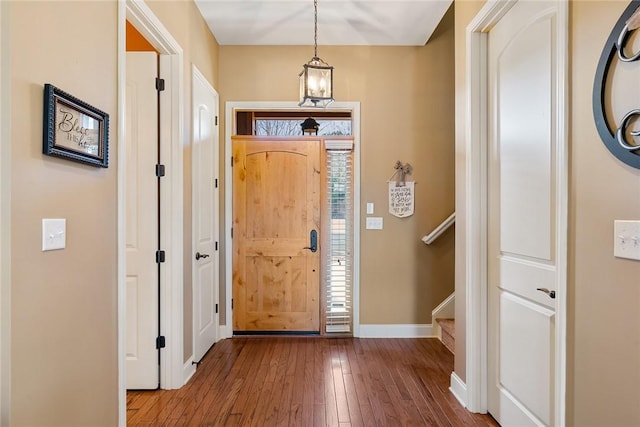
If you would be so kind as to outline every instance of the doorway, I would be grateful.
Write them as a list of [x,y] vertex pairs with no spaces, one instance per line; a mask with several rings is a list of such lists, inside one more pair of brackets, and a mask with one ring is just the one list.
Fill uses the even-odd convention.
[[152,172],[159,163],[158,142],[158,104],[159,94],[153,83],[157,77],[158,57],[156,51],[133,51],[131,40],[138,33],[130,26],[127,30],[127,60],[126,124],[127,164],[126,209],[125,237],[126,241],[126,331],[127,389],[157,389],[160,383],[159,365],[161,358],[159,311],[159,282],[161,271],[161,260],[158,256],[160,236],[160,198],[161,178]]
[[219,177],[218,170],[219,156],[218,94],[194,64],[192,70],[192,243],[191,260],[192,264],[193,350],[193,362],[198,363],[214,343],[218,341],[219,331]]
[[[161,247],[169,253],[183,254],[183,233],[181,220],[183,213],[183,153],[182,149],[183,123],[181,114],[177,114],[183,99],[183,52],[180,46],[144,2],[129,0],[118,3],[119,20],[118,73],[119,88],[118,105],[126,105],[126,50],[126,21],[130,22],[152,45],[160,53],[159,72],[165,87],[159,106],[160,115],[167,119],[160,121],[160,155],[168,172],[160,196],[163,201],[160,224],[161,236]],[[169,256],[162,265],[160,280],[160,334],[165,337],[166,347],[161,350],[163,354],[160,365],[160,387],[164,389],[180,388],[184,383],[183,358],[183,256]],[[126,425],[126,381],[125,374],[126,354],[126,300],[125,189],[128,183],[126,177],[126,145],[124,123],[124,109],[120,109],[118,120],[118,246],[118,283],[119,393],[120,423]]]
[[[567,127],[567,111],[568,6],[566,1],[532,2],[499,1],[489,1],[467,28],[468,52],[467,73],[470,82],[467,102],[471,107],[467,130],[466,248],[467,291],[466,328],[467,407],[474,412],[494,411],[504,423],[563,425],[565,417],[566,345],[567,203],[568,198]],[[546,127],[545,137],[511,147],[511,143],[522,136],[513,129],[522,130],[517,113],[527,117],[527,104],[508,95],[527,90],[516,70],[526,64],[535,68],[541,65],[536,55],[524,57],[517,52],[504,53],[515,43],[539,43],[547,40],[547,47],[537,52],[545,52],[549,65],[534,80],[549,86],[537,92],[548,94],[550,100],[539,102],[550,109],[548,117],[541,113],[537,117]],[[547,239],[542,245],[531,244],[530,233],[523,237],[516,234],[519,207],[510,205],[511,184],[524,178],[518,160],[528,146],[540,155],[531,161],[536,164],[536,186],[542,182],[549,208],[548,215],[536,215],[541,221],[534,228]],[[517,352],[534,342],[543,343],[548,351],[543,360],[537,360],[535,365],[546,372],[533,372],[518,366],[522,361]],[[528,403],[533,390],[507,389],[522,372],[546,380],[530,382],[549,388],[533,395],[544,398],[536,403]],[[543,10],[523,12],[512,27],[508,12],[521,13],[518,3],[543,6]],[[503,45],[490,47],[491,43],[504,38],[493,29],[500,28],[505,15],[504,26],[513,30]],[[540,277],[548,282],[534,285],[531,277]],[[543,31],[538,35],[530,36],[529,28]],[[518,230],[528,233],[532,227],[521,225]],[[505,51],[501,57],[491,56],[497,49]],[[541,408],[534,410],[524,408],[528,404]],[[526,377],[516,382],[528,385]],[[494,392],[496,387],[499,396],[497,405]],[[496,107],[488,112],[485,105]],[[517,85],[509,90],[504,85]],[[513,174],[513,181],[504,181]],[[542,80],[544,74],[551,80]]]
[[320,293],[319,289],[320,267],[319,239],[322,232],[320,225],[320,140],[316,138],[295,140],[290,138],[285,140],[247,136],[233,137],[233,228],[233,296],[234,304],[233,323],[234,333],[286,332],[320,333]]
[[[353,239],[352,292],[353,296],[352,309],[352,332],[354,336],[359,336],[360,332],[359,323],[359,253],[360,179],[359,149],[360,135],[360,103],[336,102],[328,110],[342,111],[350,114],[352,122],[352,137],[353,143],[349,145],[349,150],[353,145]],[[233,240],[231,235],[234,218],[233,208],[232,168],[226,168],[225,179],[225,223],[226,261],[225,314],[226,325],[223,329],[225,337],[231,337],[233,333],[233,317],[232,304],[236,304],[233,298]],[[225,153],[232,153],[232,135],[237,135],[238,126],[244,126],[235,122],[236,111],[252,111],[273,112],[277,115],[277,111],[295,111],[300,113],[300,109],[295,103],[285,102],[227,102],[226,107],[226,118]],[[311,228],[304,237],[305,245],[311,247]]]

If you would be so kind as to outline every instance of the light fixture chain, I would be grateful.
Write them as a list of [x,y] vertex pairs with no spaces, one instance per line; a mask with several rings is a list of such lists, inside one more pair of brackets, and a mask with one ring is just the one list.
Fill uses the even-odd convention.
[[314,57],[316,58],[318,57],[317,50],[317,0],[314,0]]

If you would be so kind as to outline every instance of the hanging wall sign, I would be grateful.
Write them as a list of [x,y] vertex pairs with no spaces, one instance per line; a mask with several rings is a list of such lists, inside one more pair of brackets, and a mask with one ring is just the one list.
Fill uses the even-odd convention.
[[[389,210],[390,214],[400,218],[408,217],[414,214],[414,192],[415,182],[406,181],[406,177],[412,174],[412,166],[408,163],[403,164],[401,161],[397,161],[394,166],[395,171],[388,182],[389,188]],[[393,180],[394,176],[396,179],[395,183]]]
[[406,182],[402,184],[398,184],[395,182],[389,182],[389,213],[397,217],[402,218],[411,216],[414,212],[414,186],[415,182]]
[[614,27],[605,45],[599,61],[595,77],[592,102],[595,122],[599,135],[610,152],[621,161],[635,168],[640,168],[640,87],[638,83],[640,76],[640,33],[640,0],[633,0],[623,13]]

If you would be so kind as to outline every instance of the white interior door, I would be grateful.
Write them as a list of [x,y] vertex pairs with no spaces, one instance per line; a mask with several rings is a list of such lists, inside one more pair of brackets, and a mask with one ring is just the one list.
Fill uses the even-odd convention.
[[155,346],[158,335],[158,269],[155,258],[158,241],[158,192],[155,171],[158,148],[158,128],[157,93],[155,86],[158,63],[156,52],[128,52],[126,58],[127,72],[126,95],[126,224],[126,385],[128,389],[156,389],[159,384],[158,351]]
[[489,33],[489,119],[490,127],[488,163],[489,180],[488,251],[489,318],[488,339],[488,410],[502,426],[554,425],[555,320],[556,308],[555,292],[558,288],[558,256],[560,236],[567,231],[559,229],[560,209],[558,195],[563,194],[558,172],[563,170],[559,163],[558,146],[560,116],[557,79],[558,74],[556,54],[558,50],[557,3],[550,1],[518,1]]
[[219,265],[218,247],[219,233],[218,153],[219,141],[217,120],[218,110],[218,94],[197,69],[193,66],[192,93],[193,138],[192,165],[192,194],[193,254],[193,296],[194,360],[199,361],[213,344],[217,341],[218,333]]

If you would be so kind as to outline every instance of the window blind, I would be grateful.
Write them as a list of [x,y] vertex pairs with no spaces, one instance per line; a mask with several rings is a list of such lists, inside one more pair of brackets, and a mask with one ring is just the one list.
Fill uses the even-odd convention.
[[[327,184],[329,223],[329,247],[326,253],[326,294],[325,317],[326,333],[352,333],[352,269],[353,223],[352,149],[345,149],[345,144],[337,144],[338,149],[327,149]],[[332,146],[327,143],[327,148]]]

